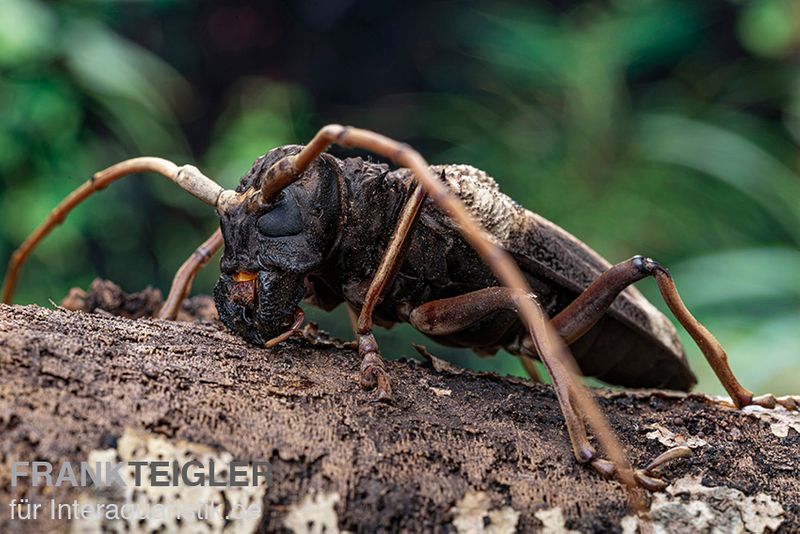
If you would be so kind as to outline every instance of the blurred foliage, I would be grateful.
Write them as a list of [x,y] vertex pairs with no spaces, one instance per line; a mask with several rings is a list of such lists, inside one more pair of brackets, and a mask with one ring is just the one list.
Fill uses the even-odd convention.
[[[800,77],[796,66],[800,41],[800,10],[792,0],[725,1],[627,0],[550,3],[421,3],[389,17],[366,2],[338,1],[265,6],[244,0],[225,7],[174,1],[121,3],[4,0],[0,30],[0,256],[6,258],[59,200],[93,172],[124,158],[147,153],[197,165],[231,188],[255,158],[273,146],[306,141],[319,125],[330,121],[355,123],[414,143],[433,162],[465,162],[487,170],[517,200],[568,229],[614,262],[638,253],[655,257],[672,268],[688,306],[722,340],[742,381],[757,391],[798,392],[800,381],[800,185],[797,150],[800,139]],[[149,175],[120,182],[76,210],[33,255],[22,276],[16,302],[47,303],[98,275],[114,279],[131,291],[152,284],[166,291],[175,267],[216,225],[213,214],[169,183]],[[468,352],[432,346],[435,353],[476,368],[522,373],[516,358],[479,359]],[[378,334],[385,355],[412,356],[409,340],[434,345],[405,325]],[[683,336],[702,391],[723,392],[689,338]],[[347,317],[341,312],[310,314],[338,335],[349,336]],[[218,273],[215,264],[201,274],[194,289],[208,293]],[[639,285],[656,305],[665,309],[651,280]]]

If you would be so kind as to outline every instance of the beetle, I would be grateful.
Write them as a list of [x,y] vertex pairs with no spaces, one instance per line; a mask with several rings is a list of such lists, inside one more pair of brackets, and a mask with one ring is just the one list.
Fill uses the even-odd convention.
[[[734,376],[721,345],[687,310],[667,269],[648,257],[637,256],[613,265],[574,236],[505,196],[488,174],[467,165],[430,166],[413,148],[373,132],[339,125],[327,125],[306,146],[290,145],[273,149],[258,159],[235,190],[225,190],[191,165],[178,166],[160,158],[143,157],[125,161],[101,171],[65,199],[11,257],[2,299],[10,303],[21,265],[39,241],[87,196],[126,175],[148,171],[164,175],[219,212],[220,227],[179,269],[159,316],[173,319],[196,274],[224,244],[220,277],[213,292],[220,319],[230,330],[254,344],[268,347],[287,339],[302,323],[301,300],[329,311],[344,302],[358,314],[356,329],[362,386],[376,391],[376,400],[391,400],[391,385],[372,331],[374,322],[384,326],[406,321],[434,340],[491,354],[502,347],[524,359],[540,358],[551,377],[577,461],[591,464],[599,473],[650,489],[664,488],[664,482],[649,476],[652,467],[689,452],[680,446],[659,457],[647,469],[632,471],[595,403],[572,374],[577,371],[622,386],[688,390],[696,383],[673,325],[631,285],[652,276],[671,311],[696,342],[738,408],[749,405],[798,409],[798,397],[753,396]],[[340,160],[324,152],[333,144],[369,150],[400,165],[397,169],[359,158]],[[588,438],[587,420],[611,461],[599,457]]]

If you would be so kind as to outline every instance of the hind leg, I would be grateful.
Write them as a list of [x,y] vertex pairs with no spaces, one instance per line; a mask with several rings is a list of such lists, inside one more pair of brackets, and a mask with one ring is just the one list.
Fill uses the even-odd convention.
[[791,396],[776,398],[770,394],[754,397],[752,392],[742,386],[729,366],[727,355],[718,341],[687,309],[668,270],[653,259],[636,256],[614,266],[602,274],[574,301],[552,319],[554,326],[567,343],[571,343],[586,333],[607,311],[615,299],[625,288],[642,279],[651,276],[655,278],[662,296],[675,317],[692,337],[718,378],[729,394],[738,409],[752,404],[772,409],[777,403],[790,410],[797,409],[800,399]]
[[[428,302],[414,309],[409,316],[409,322],[422,333],[435,336],[444,336],[463,331],[490,315],[503,310],[517,311],[520,301],[529,301],[537,304],[535,295],[530,295],[505,287],[489,287],[459,296]],[[558,371],[550,373],[564,417],[575,457],[581,463],[595,460],[596,452],[589,439],[585,423],[574,403],[576,392],[568,381],[562,380]],[[533,357],[537,356],[536,350],[528,347],[521,347],[526,356]]]

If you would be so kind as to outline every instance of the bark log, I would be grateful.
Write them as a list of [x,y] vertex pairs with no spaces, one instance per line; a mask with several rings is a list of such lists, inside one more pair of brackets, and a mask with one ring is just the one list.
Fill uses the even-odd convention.
[[[26,478],[12,488],[10,465],[14,461],[80,462],[106,453],[160,456],[216,454],[246,461],[269,460],[272,466],[272,484],[256,497],[263,512],[251,523],[199,521],[208,530],[316,531],[380,531],[511,532],[622,531],[630,522],[625,495],[617,482],[604,480],[572,458],[557,402],[550,387],[487,374],[454,372],[415,361],[388,362],[397,401],[393,405],[375,404],[356,382],[359,361],[353,347],[310,334],[292,339],[271,350],[252,347],[213,321],[171,322],[19,306],[0,306],[0,423],[2,463],[0,467],[0,531],[85,530],[120,527],[119,521],[40,518],[26,521],[9,519],[11,499],[28,498],[32,503],[113,501],[152,498],[152,491],[132,495],[98,495],[82,488],[32,487]],[[642,466],[675,442],[693,445],[694,457],[670,464],[658,473],[673,484],[667,492],[648,497],[657,527],[670,531],[740,528],[744,531],[800,531],[800,418],[786,411],[742,413],[713,404],[701,396],[651,392],[604,392],[599,400],[635,465]],[[128,522],[129,530],[199,528],[187,519],[172,523]],[[230,494],[221,497],[229,507],[236,497]]]

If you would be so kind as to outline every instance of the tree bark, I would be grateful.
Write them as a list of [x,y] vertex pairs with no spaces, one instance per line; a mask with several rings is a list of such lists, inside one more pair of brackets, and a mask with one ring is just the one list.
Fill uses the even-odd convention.
[[[317,531],[368,531],[519,532],[619,531],[632,526],[625,494],[617,482],[605,480],[573,459],[556,399],[550,387],[493,375],[449,370],[437,362],[393,361],[387,363],[396,398],[394,405],[373,403],[357,382],[359,362],[354,348],[310,331],[269,350],[253,347],[225,331],[216,321],[168,322],[27,306],[0,306],[0,429],[3,464],[0,468],[0,531],[85,530],[120,527],[120,521],[41,518],[27,521],[10,519],[11,499],[28,498],[31,503],[112,501],[153,498],[148,491],[126,495],[108,495],[81,488],[31,486],[28,478],[11,487],[12,461],[81,462],[109,451],[118,459],[130,454],[226,455],[249,462],[266,459],[272,465],[272,483],[255,498],[262,511],[251,523],[199,521],[162,522],[164,530],[202,526],[208,530]],[[736,528],[746,532],[800,530],[800,416],[781,410],[739,412],[710,402],[706,397],[659,392],[602,392],[600,402],[635,465],[643,466],[674,443],[689,443],[695,455],[666,465],[657,474],[674,484],[665,492],[647,497],[656,526],[666,532]],[[128,529],[157,529],[157,522],[133,521]],[[220,497],[231,507],[234,495]]]

